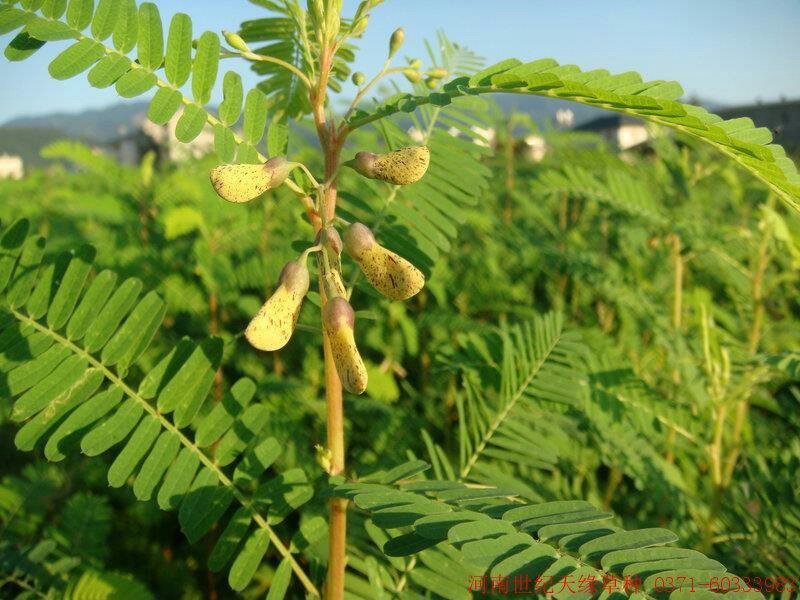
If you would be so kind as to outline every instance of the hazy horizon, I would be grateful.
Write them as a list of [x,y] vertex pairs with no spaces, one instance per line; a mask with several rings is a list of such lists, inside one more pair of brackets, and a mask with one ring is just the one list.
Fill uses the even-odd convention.
[[[378,70],[385,57],[387,41],[392,30],[401,25],[406,29],[406,43],[399,56],[425,57],[424,39],[432,39],[440,28],[454,41],[470,48],[491,63],[511,56],[526,60],[550,56],[563,63],[574,63],[585,69],[604,68],[614,71],[638,70],[646,79],[675,79],[682,84],[687,96],[725,105],[732,105],[800,98],[800,79],[794,57],[800,55],[800,1],[783,0],[755,3],[733,0],[676,1],[654,5],[625,0],[596,3],[574,2],[556,6],[528,0],[508,0],[491,4],[474,0],[428,2],[420,0],[389,0],[375,9],[353,67],[370,75]],[[0,95],[0,123],[19,117],[103,108],[122,101],[112,88],[101,90],[91,88],[83,74],[64,82],[51,81],[46,68],[68,42],[50,42],[32,57],[18,64],[0,60],[0,75],[13,92]],[[163,0],[158,2],[165,24],[176,11],[191,14],[196,35],[203,30],[238,29],[240,22],[264,15],[263,9],[249,2],[231,2],[222,15],[216,14],[212,1]],[[246,85],[258,81],[243,62],[224,61],[220,69],[235,69],[245,74]],[[346,15],[354,10],[357,0],[345,0]],[[5,46],[11,40],[11,34],[0,36]],[[346,85],[343,96],[352,94],[352,85]]]

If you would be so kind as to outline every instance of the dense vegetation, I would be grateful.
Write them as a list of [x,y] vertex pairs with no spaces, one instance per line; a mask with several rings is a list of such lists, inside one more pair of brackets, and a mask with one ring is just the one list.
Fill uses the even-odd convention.
[[[255,61],[266,82],[244,102],[243,134],[232,138],[231,96],[244,96],[233,75],[223,78],[228,105],[216,117],[205,112],[212,82],[194,84],[179,138],[211,119],[220,155],[170,165],[148,154],[136,168],[122,165],[76,142],[57,142],[42,152],[60,164],[0,185],[1,388],[3,470],[0,485],[0,593],[10,597],[298,597],[320,593],[330,561],[328,506],[349,498],[345,591],[355,598],[467,597],[477,578],[526,575],[550,578],[560,598],[593,596],[579,581],[639,577],[642,595],[657,595],[666,577],[689,577],[696,588],[684,598],[714,597],[726,568],[766,593],[790,588],[775,578],[800,575],[798,471],[800,464],[800,305],[796,169],[753,123],[719,122],[706,112],[676,102],[679,92],[671,82],[642,83],[638,76],[590,75],[549,61],[507,62],[484,70],[475,56],[442,37],[430,57],[429,82],[349,116],[344,154],[409,146],[412,125],[431,152],[431,167],[420,182],[401,187],[338,170],[338,218],[368,223],[380,240],[426,273],[425,289],[404,304],[381,297],[351,262],[341,265],[358,321],[356,336],[370,381],[364,396],[345,395],[346,468],[333,469],[326,434],[326,371],[319,314],[325,293],[310,292],[291,343],[275,353],[256,353],[242,332],[272,290],[282,266],[308,247],[321,206],[297,201],[295,190],[315,191],[302,173],[250,204],[233,206],[217,197],[207,175],[222,159],[256,163],[261,153],[282,154],[326,176],[330,157],[307,139],[314,107],[285,72]],[[544,130],[548,154],[532,162],[517,138],[536,124],[498,114],[484,92],[524,89],[638,114],[654,122],[646,149],[621,155],[597,136]],[[0,13],[0,24],[26,26],[6,54],[20,59],[42,40],[64,39],[81,24],[80,2],[70,2],[63,25],[57,3],[26,2]],[[165,71],[150,116],[163,119],[190,71],[168,57],[192,37],[170,31]],[[150,89],[164,57],[140,31],[138,62],[116,75],[118,89]],[[280,15],[242,25],[246,42],[272,42],[303,9],[258,1]],[[112,71],[115,55],[95,56],[87,36],[82,52],[50,69],[89,69],[93,85]],[[99,2],[91,38],[111,38],[119,53],[132,50],[121,16],[110,26],[110,2]],[[217,39],[206,33],[199,41],[192,77],[207,73]],[[331,88],[347,77],[352,48],[345,44],[333,64]],[[304,73],[326,44],[291,39],[306,50],[297,63]],[[145,2],[138,20],[154,30],[158,11]],[[495,150],[480,133],[491,126],[499,132]],[[310,10],[310,29],[333,27]],[[282,45],[256,51],[288,56]],[[359,20],[341,26],[357,36]]]

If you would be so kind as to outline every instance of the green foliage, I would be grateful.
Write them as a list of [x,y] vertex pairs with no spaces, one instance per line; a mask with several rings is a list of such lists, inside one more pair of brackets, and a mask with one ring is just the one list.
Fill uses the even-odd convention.
[[543,95],[570,100],[629,114],[684,132],[710,143],[745,167],[773,188],[793,208],[798,209],[797,198],[800,194],[800,176],[795,165],[780,146],[772,143],[772,134],[767,128],[756,128],[748,117],[725,121],[702,108],[677,102],[684,92],[678,82],[660,81],[644,82],[638,74],[631,71],[615,75],[603,69],[584,72],[574,65],[561,65],[552,59],[542,59],[526,63],[511,58],[486,68],[469,77],[459,77],[446,84],[441,91],[424,95],[398,94],[389,98],[372,112],[354,113],[349,127],[355,128],[398,112],[412,112],[422,105],[447,106],[454,98],[490,93],[517,93]]
[[[165,303],[152,292],[140,298],[141,282],[131,277],[114,288],[118,277],[109,270],[101,271],[87,282],[92,260],[87,253],[64,254],[43,262],[44,238],[27,235],[29,223],[23,219],[10,226],[1,237],[5,291],[2,318],[2,395],[16,399],[10,414],[12,420],[25,423],[14,438],[18,449],[31,450],[40,443],[48,460],[60,460],[75,445],[87,456],[95,456],[121,444],[108,471],[108,485],[119,488],[135,476],[134,491],[139,499],[148,499],[159,484],[158,503],[163,510],[177,509],[182,529],[192,543],[201,539],[234,502],[240,504],[247,520],[232,545],[223,534],[215,565],[221,569],[233,559],[228,583],[236,590],[247,586],[271,541],[299,572],[300,568],[272,528],[314,495],[302,469],[293,469],[259,482],[264,471],[277,459],[273,438],[260,439],[265,411],[261,405],[248,406],[256,388],[250,380],[240,379],[214,409],[200,416],[222,356],[222,340],[210,338],[198,344],[183,340],[146,374],[129,374],[130,367],[146,351],[164,316]],[[205,446],[217,443],[213,457],[180,430],[196,420]],[[239,460],[232,477],[221,468]],[[72,518],[83,509],[67,506],[64,513]],[[70,533],[72,542],[81,542],[81,528]],[[90,525],[88,535],[97,535],[100,524]],[[81,549],[91,548],[91,539],[82,540]],[[99,585],[94,580],[76,585]],[[102,519],[102,510],[92,517]],[[246,541],[237,552],[238,541]],[[139,381],[136,387],[127,376]]]
[[[315,107],[335,119],[331,106],[313,106],[323,56],[333,67],[322,88],[337,91],[349,73],[354,47],[376,2],[362,1],[351,19],[340,19],[338,2],[256,2],[268,15],[245,23],[232,51],[213,32],[193,33],[190,16],[178,12],[167,24],[151,2],[27,1],[0,3],[0,33],[16,33],[5,54],[22,61],[47,43],[69,41],[49,69],[59,80],[86,72],[90,85],[131,97],[152,92],[148,118],[163,125],[181,110],[174,137],[191,143],[208,124],[213,129],[216,155],[173,164],[147,153],[139,166],[125,166],[76,142],[54,142],[42,154],[58,164],[0,184],[0,423],[4,455],[12,456],[0,482],[0,588],[3,594],[64,597],[303,597],[323,590],[328,559],[327,503],[331,494],[350,498],[346,589],[350,598],[469,598],[468,586],[491,576],[553,577],[551,584],[639,576],[646,589],[635,598],[656,597],[657,577],[691,575],[701,586],[731,569],[742,576],[797,576],[797,510],[798,420],[798,225],[796,209],[798,172],[767,131],[679,103],[679,85],[554,63],[507,61],[484,69],[480,58],[440,34],[428,49],[429,77],[404,94],[395,85],[372,103],[359,97],[338,129],[315,122],[317,131],[337,131],[347,159],[353,152],[425,144],[432,155],[427,175],[414,185],[396,186],[338,171],[338,218],[366,223],[386,246],[426,272],[426,288],[405,305],[378,296],[351,265],[344,272],[357,314],[356,336],[371,382],[363,398],[346,398],[347,478],[317,477],[326,468],[324,388],[317,292],[309,294],[291,346],[265,356],[248,349],[241,333],[276,281],[280,267],[310,244],[314,211],[293,196],[315,192],[311,176],[295,171],[288,184],[243,207],[222,204],[207,179],[217,162],[257,162],[280,154],[330,178],[330,163],[307,138]],[[485,93],[529,93],[567,99],[642,117],[652,124],[648,153],[619,156],[593,135],[551,131],[520,115],[500,116]],[[264,79],[247,91],[235,70],[220,75],[220,59],[245,58]],[[518,128],[539,133],[548,151],[542,161],[531,160],[515,138]],[[223,94],[217,115],[208,106],[216,85]],[[391,72],[418,74],[420,60]],[[590,597],[561,588],[555,597]],[[494,153],[489,128],[499,130]]]
[[[614,515],[599,510],[585,501],[561,501],[531,504],[510,491],[489,487],[471,487],[455,481],[408,479],[421,468],[414,462],[412,470],[400,467],[379,477],[377,484],[366,478],[364,482],[339,484],[333,492],[350,500],[369,515],[372,525],[390,533],[381,548],[388,557],[408,556],[438,545],[452,548],[467,578],[457,582],[446,575],[450,570],[446,560],[432,557],[425,564],[440,575],[422,579],[421,586],[434,595],[444,597],[464,597],[463,592],[454,594],[455,585],[468,582],[473,590],[501,591],[498,581],[513,582],[514,589],[532,593],[537,589],[534,582],[539,577],[547,590],[556,597],[591,596],[604,590],[624,592],[622,583],[609,583],[631,578],[630,590],[653,596],[663,590],[665,577],[688,574],[695,578],[694,585],[708,585],[727,572],[723,565],[693,550],[665,546],[678,538],[671,531],[659,528],[626,530],[609,523]],[[676,589],[694,587],[687,579],[675,585]]]

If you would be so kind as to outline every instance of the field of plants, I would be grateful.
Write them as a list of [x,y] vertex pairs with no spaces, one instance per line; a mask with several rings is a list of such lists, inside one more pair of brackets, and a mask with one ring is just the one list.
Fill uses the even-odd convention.
[[[217,152],[177,163],[146,154],[138,166],[126,166],[78,141],[60,140],[41,151],[50,164],[0,188],[0,598],[465,598],[502,597],[711,599],[794,598],[800,570],[800,218],[800,176],[768,132],[744,120],[724,121],[677,100],[683,93],[673,82],[643,82],[635,75],[586,72],[548,60],[485,65],[471,52],[440,35],[423,61],[403,58],[401,30],[386,43],[390,60],[374,80],[349,72],[356,42],[378,0],[363,1],[355,15],[341,15],[337,1],[254,2],[267,11],[236,34],[193,33],[186,14],[162,24],[155,4],[108,1],[6,1],[0,5],[0,33],[12,33],[7,59],[21,60],[47,42],[65,44],[50,70],[56,80],[88,72],[89,83],[128,97],[156,90],[147,115],[164,124],[184,105],[175,135],[188,143],[208,124],[215,133]],[[554,129],[499,109],[490,93],[508,91],[557,97],[642,117],[650,127],[647,148],[622,154],[599,135]],[[333,110],[325,99],[349,77],[363,90],[349,112]],[[547,143],[545,158],[531,161],[521,140],[533,132]],[[260,86],[245,93],[233,64],[261,74]],[[403,91],[375,85],[392,72],[405,74]],[[207,106],[218,72],[225,98],[219,108]]]

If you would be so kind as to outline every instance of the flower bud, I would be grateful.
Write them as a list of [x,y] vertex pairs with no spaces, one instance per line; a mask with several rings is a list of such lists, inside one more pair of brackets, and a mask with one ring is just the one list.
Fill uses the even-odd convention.
[[430,154],[427,146],[415,146],[403,148],[386,154],[377,155],[369,152],[359,152],[354,159],[344,164],[353,168],[362,175],[369,178],[382,180],[397,185],[407,185],[418,181],[426,172],[429,164]]
[[226,40],[230,46],[242,52],[250,52],[250,49],[242,38],[238,34],[229,31],[223,30],[223,34]]
[[210,177],[215,191],[225,200],[236,203],[247,202],[259,196],[267,190],[282,185],[293,165],[283,157],[273,157],[262,165],[258,164],[230,164],[220,165],[212,169]]
[[365,78],[366,78],[364,73],[359,71],[352,74],[351,80],[353,84],[357,86],[361,86],[365,82]]
[[389,55],[390,59],[399,49],[402,45],[404,41],[404,32],[403,28],[397,28],[392,34],[390,40],[389,51]]
[[245,335],[250,344],[259,350],[272,351],[282,348],[289,340],[295,328],[302,305],[303,300],[309,289],[310,278],[305,256],[286,264],[280,274],[278,287],[253,318],[246,329]]
[[430,77],[425,80],[425,84],[427,88],[431,90],[435,90],[438,88],[440,80],[435,78]]
[[421,74],[418,71],[411,68],[403,69],[403,74],[409,82],[414,83],[419,82],[422,78]]
[[355,316],[352,307],[343,297],[336,297],[331,299],[324,305],[322,318],[334,362],[340,379],[344,388],[351,393],[358,394],[363,393],[367,386],[367,373],[366,368],[355,344],[354,331]]
[[429,76],[436,79],[441,79],[447,76],[448,72],[442,68],[435,68],[430,70],[425,73]]
[[413,58],[415,59],[410,60],[408,64],[409,68],[417,70],[423,65],[423,61],[422,60],[418,58]]
[[368,26],[369,18],[368,16],[364,16],[354,23],[351,28],[350,34],[354,37],[358,37],[362,35]]
[[373,234],[367,227],[360,223],[354,223],[348,227],[344,234],[344,244],[348,253],[358,264],[367,279],[381,294],[393,300],[405,300],[417,294],[425,284],[424,275],[408,261],[377,243]]

